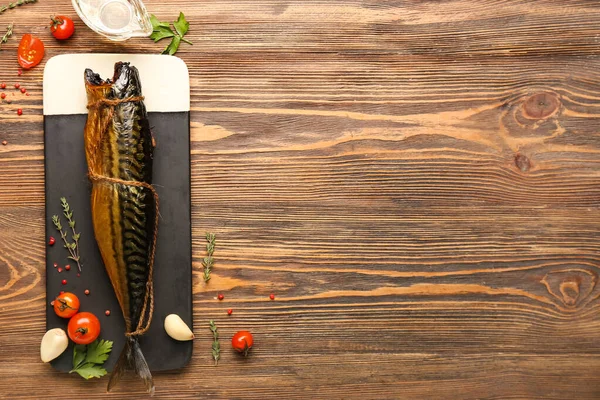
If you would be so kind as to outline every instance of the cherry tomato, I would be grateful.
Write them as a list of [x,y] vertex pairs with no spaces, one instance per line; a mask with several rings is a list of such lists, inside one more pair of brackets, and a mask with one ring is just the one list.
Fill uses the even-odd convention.
[[22,38],[18,50],[18,61],[21,66],[25,69],[29,69],[39,64],[44,56],[44,46],[42,41],[38,38],[29,34],[25,34]]
[[239,331],[233,336],[232,341],[232,345],[235,350],[239,352],[244,354],[244,356],[248,356],[248,351],[252,348],[253,344],[253,338],[252,334],[248,331]]
[[74,24],[72,20],[68,17],[64,16],[56,16],[51,18],[50,30],[52,34],[56,39],[61,40],[65,40],[69,38],[73,35],[74,31]]
[[68,323],[68,335],[72,341],[78,344],[86,345],[92,342],[98,338],[100,331],[100,323],[98,319],[94,314],[87,312],[82,312],[73,316]]
[[61,294],[55,299],[54,304],[54,310],[57,315],[62,318],[70,318],[78,312],[80,306],[80,302],[78,298],[75,294],[68,292],[61,292]]

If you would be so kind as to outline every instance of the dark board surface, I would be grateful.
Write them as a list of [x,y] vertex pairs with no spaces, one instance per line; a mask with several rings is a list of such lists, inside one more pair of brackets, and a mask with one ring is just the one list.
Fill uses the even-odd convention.
[[[56,245],[47,247],[46,264],[47,329],[58,327],[66,329],[67,321],[56,316],[50,303],[61,290],[73,292],[81,299],[81,311],[90,311],[99,317],[102,328],[100,338],[114,341],[113,351],[106,364],[109,371],[115,363],[125,342],[123,317],[104,267],[94,238],[90,207],[90,184],[87,178],[87,167],[84,150],[83,131],[87,115],[57,115],[45,117],[46,219],[46,235],[55,237]],[[141,347],[151,370],[169,370],[184,367],[191,357],[193,346],[191,342],[178,342],[168,337],[163,328],[164,318],[171,313],[179,314],[188,325],[192,326],[191,240],[190,205],[189,112],[175,113],[149,113],[150,122],[157,145],[154,156],[153,183],[160,197],[160,216],[154,276],[155,298],[155,310],[150,330],[140,338]],[[79,278],[76,263],[66,259],[68,254],[51,220],[53,214],[61,215],[63,222],[63,230],[66,225],[59,198],[63,196],[67,198],[76,219],[76,231],[81,232],[80,249],[83,265]],[[72,343],[64,354],[52,362],[53,366],[63,372],[72,369]],[[63,269],[60,273],[53,263],[57,263]],[[65,263],[72,267],[69,271],[64,270]],[[89,296],[84,294],[85,289],[91,290]],[[107,309],[111,311],[111,316],[104,315]],[[61,283],[63,279],[67,280],[66,286]]]

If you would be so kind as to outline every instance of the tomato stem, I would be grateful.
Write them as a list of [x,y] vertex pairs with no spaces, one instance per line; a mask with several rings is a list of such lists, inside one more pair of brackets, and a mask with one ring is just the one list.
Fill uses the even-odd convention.
[[80,333],[83,335],[85,335],[88,331],[88,329],[84,327],[80,327],[76,329],[75,332]]
[[59,308],[59,309],[61,312],[68,308],[71,309],[75,310],[75,308],[71,307],[65,299],[60,298],[56,298],[56,300],[60,303]]
[[64,21],[59,18],[55,16],[51,16],[52,24],[53,22],[53,27],[56,28],[64,23]]

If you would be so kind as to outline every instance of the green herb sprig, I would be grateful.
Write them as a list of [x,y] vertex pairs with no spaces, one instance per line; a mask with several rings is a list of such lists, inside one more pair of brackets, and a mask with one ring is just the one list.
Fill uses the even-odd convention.
[[213,320],[209,320],[210,329],[213,334],[212,355],[215,362],[215,366],[217,366],[220,358],[220,349],[219,336],[217,328]]
[[12,9],[18,6],[25,5],[23,4],[35,3],[38,1],[36,0],[19,0],[17,1],[4,6],[0,6],[0,14],[4,12],[9,9]]
[[213,255],[215,246],[216,238],[215,233],[206,233],[206,237],[207,243],[206,247],[207,255],[203,260],[202,263],[204,267],[204,272],[203,277],[206,284],[211,278],[210,274],[214,263]]
[[81,272],[80,253],[79,245],[80,233],[75,232],[75,221],[73,218],[73,214],[65,197],[61,197],[61,203],[63,210],[63,214],[67,220],[72,232],[72,238],[73,242],[69,242],[66,230],[63,231],[60,219],[58,215],[53,215],[52,219],[56,228],[59,232],[64,243],[64,247],[68,250],[70,255],[68,258],[74,260],[77,264],[79,272]]
[[108,358],[112,350],[113,342],[106,340],[97,340],[87,345],[75,345],[73,353],[73,368],[70,373],[76,372],[85,379],[98,378],[107,374],[106,368],[103,368],[104,363]]
[[171,38],[171,43],[161,52],[164,54],[172,55],[176,53],[180,45],[181,41],[193,45],[192,43],[184,38],[189,29],[189,22],[186,21],[184,14],[181,11],[178,18],[173,24],[175,30],[171,29],[170,24],[165,22],[160,22],[155,15],[151,15],[150,20],[152,24],[153,31],[150,37],[152,39],[156,42],[166,38]]
[[12,36],[13,30],[13,25],[12,23],[7,26],[7,30],[3,37],[0,40],[0,48],[2,44],[7,42],[10,36]]

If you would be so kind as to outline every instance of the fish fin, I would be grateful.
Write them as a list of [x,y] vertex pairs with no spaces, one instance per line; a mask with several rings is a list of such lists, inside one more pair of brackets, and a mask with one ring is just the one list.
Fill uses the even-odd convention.
[[137,376],[143,380],[147,391],[150,395],[154,394],[155,389],[151,373],[136,337],[128,337],[124,347],[114,368],[110,376],[107,391],[108,392],[115,386],[124,374],[126,370],[133,370]]

